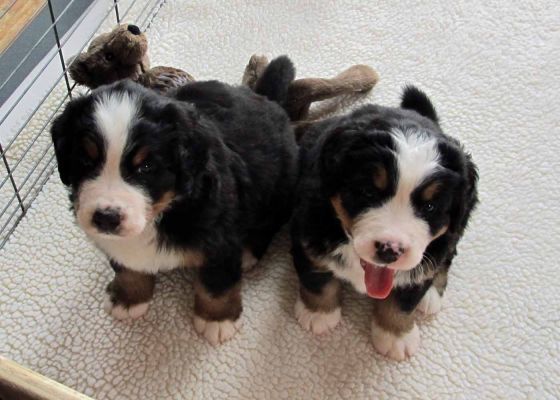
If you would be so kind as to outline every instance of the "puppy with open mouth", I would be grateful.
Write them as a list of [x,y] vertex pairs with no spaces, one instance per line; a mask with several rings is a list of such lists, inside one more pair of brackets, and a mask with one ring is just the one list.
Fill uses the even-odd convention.
[[300,176],[296,191],[295,208],[292,225],[292,247],[293,259],[300,281],[300,292],[295,307],[296,317],[302,326],[316,334],[324,333],[335,327],[341,319],[340,281],[348,282],[357,291],[375,299],[371,330],[374,347],[381,353],[400,361],[417,351],[420,339],[413,313],[416,309],[431,314],[439,311],[447,280],[447,274],[472,211],[477,203],[477,170],[469,155],[457,140],[443,133],[435,109],[426,95],[412,85],[404,90],[400,108],[367,105],[347,115],[323,121],[310,128],[301,141],[300,158]]
[[154,291],[155,273],[179,267],[192,267],[198,270],[195,286],[195,329],[213,344],[221,343],[232,337],[237,330],[242,309],[241,280],[242,269],[252,267],[264,253],[272,237],[291,215],[293,190],[297,173],[297,148],[289,119],[279,103],[285,102],[289,83],[294,79],[295,72],[291,60],[280,56],[267,67],[254,92],[246,88],[234,87],[214,81],[191,83],[180,88],[168,96],[163,96],[130,81],[123,81],[93,90],[90,94],[71,101],[54,123],[51,131],[61,180],[70,190],[70,197],[78,224],[88,236],[108,257],[116,276],[107,288],[106,310],[116,318],[138,318],[146,312]]

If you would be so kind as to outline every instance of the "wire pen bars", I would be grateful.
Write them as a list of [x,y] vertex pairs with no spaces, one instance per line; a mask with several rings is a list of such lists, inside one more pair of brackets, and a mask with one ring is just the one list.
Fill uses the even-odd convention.
[[[148,29],[165,0],[95,0],[86,11],[81,14],[64,35],[60,34],[59,24],[76,0],[70,0],[56,16],[52,0],[47,0],[46,5],[50,18],[50,24],[35,43],[30,45],[29,49],[4,81],[0,83],[0,91],[25,64],[42,41],[51,35],[53,40],[53,48],[42,61],[38,70],[30,73],[10,99],[5,111],[0,116],[0,206],[0,250],[4,246],[53,172],[56,166],[55,156],[48,129],[52,121],[68,100],[72,98],[76,91],[84,90],[73,83],[67,71],[73,60],[66,54],[69,44],[90,13],[93,7],[102,8],[94,23],[88,20],[87,25],[91,33],[85,37],[73,52],[72,56],[80,53],[85,49],[93,37],[101,31],[109,30],[122,21],[136,24],[143,30]],[[23,117],[17,122],[17,128],[5,128],[7,120],[16,112],[23,113]],[[40,93],[35,93],[37,84],[48,82]],[[57,57],[60,64],[54,73],[50,72]],[[30,106],[28,99],[29,95],[35,95],[35,99]],[[9,8],[0,17],[4,17]]]

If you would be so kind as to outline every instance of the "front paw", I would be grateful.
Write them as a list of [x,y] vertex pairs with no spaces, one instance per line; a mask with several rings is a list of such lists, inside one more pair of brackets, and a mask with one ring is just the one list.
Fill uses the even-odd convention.
[[435,287],[431,286],[428,290],[424,295],[417,307],[417,310],[427,315],[432,315],[437,313],[441,310],[443,298],[439,293]]
[[221,344],[231,339],[239,329],[241,324],[240,319],[234,320],[210,321],[198,316],[195,316],[193,321],[195,330],[201,335],[206,338],[207,341],[214,346]]
[[337,326],[341,319],[341,311],[340,306],[329,312],[313,311],[307,308],[299,296],[294,308],[296,318],[301,326],[306,330],[311,332],[316,335],[320,335],[328,332],[332,330]]
[[117,302],[111,295],[107,293],[104,300],[104,305],[103,307],[106,312],[113,317],[118,320],[131,319],[137,319],[144,315],[147,311],[149,307],[149,302],[140,303],[127,305],[127,304]]
[[372,321],[372,340],[375,348],[379,353],[395,360],[402,361],[416,353],[420,344],[420,335],[419,330],[416,324],[414,324],[412,329],[408,332],[397,335],[380,327],[375,321]]

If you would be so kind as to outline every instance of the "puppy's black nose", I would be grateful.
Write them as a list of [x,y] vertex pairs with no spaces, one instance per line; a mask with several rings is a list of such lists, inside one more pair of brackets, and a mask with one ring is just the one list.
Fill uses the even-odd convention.
[[141,33],[140,28],[138,26],[131,24],[129,24],[127,30],[128,28],[128,31],[135,35],[140,35]]
[[119,211],[114,209],[110,209],[96,210],[92,217],[92,222],[97,228],[101,232],[108,233],[114,233],[120,224],[121,220],[121,215]]
[[380,262],[388,264],[395,262],[405,250],[398,244],[391,242],[383,242],[375,241],[374,246],[375,244],[376,254],[377,258]]

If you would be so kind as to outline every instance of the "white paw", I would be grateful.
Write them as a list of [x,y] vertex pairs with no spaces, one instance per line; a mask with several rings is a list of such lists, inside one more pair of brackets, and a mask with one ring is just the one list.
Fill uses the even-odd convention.
[[398,336],[391,332],[387,331],[380,327],[373,320],[372,325],[372,339],[374,347],[379,353],[395,360],[402,361],[416,353],[420,344],[420,336],[419,329],[415,323],[412,330],[400,336]]
[[259,260],[254,256],[252,252],[246,249],[244,249],[242,257],[242,267],[241,267],[243,272],[247,272],[254,268],[257,264]]
[[127,308],[120,304],[115,305],[111,300],[109,295],[106,293],[103,307],[106,312],[113,317],[118,320],[131,319],[137,319],[144,315],[147,311],[149,307],[149,302],[139,303]]
[[194,326],[196,331],[207,339],[209,343],[215,346],[223,343],[231,339],[239,329],[241,325],[240,319],[233,321],[229,320],[217,321],[209,321],[195,315],[194,320]]
[[341,309],[339,307],[330,312],[315,312],[308,309],[298,296],[294,309],[296,318],[302,327],[306,330],[311,332],[316,335],[320,335],[328,332],[332,330],[337,326],[341,319]]
[[427,315],[432,315],[437,313],[441,310],[442,306],[442,296],[440,295],[435,287],[431,286],[425,294],[418,305],[416,309]]

